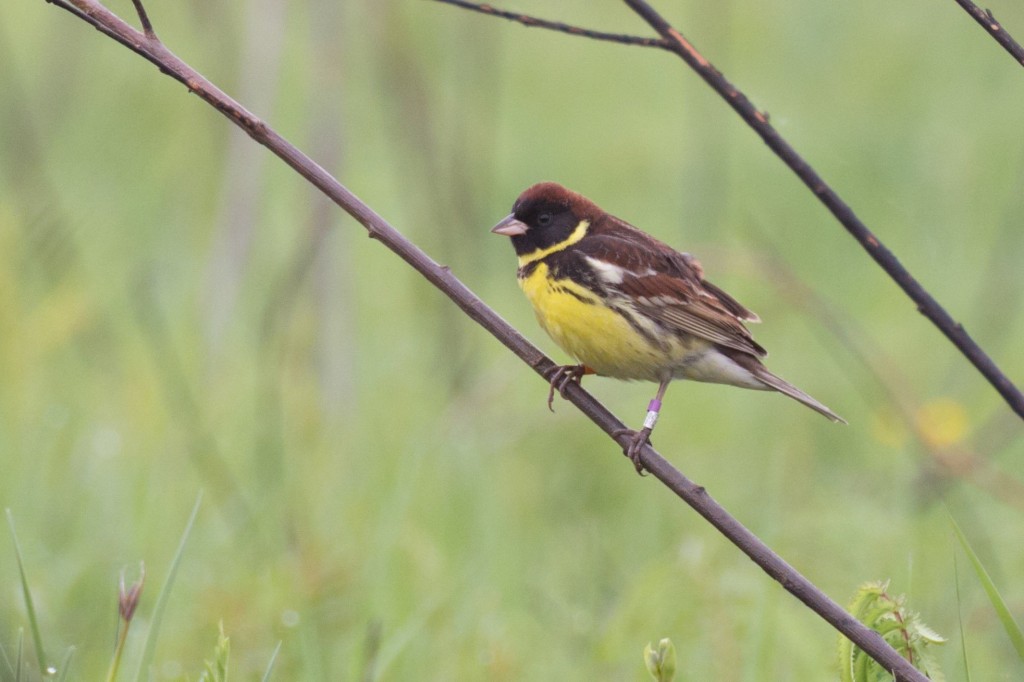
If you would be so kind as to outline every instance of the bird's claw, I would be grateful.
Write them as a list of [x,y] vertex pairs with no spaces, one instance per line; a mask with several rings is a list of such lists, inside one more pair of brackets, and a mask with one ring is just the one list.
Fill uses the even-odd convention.
[[618,429],[611,434],[617,439],[624,436],[628,437],[628,442],[623,447],[623,451],[625,455],[634,465],[638,474],[642,476],[645,475],[645,470],[640,458],[641,453],[645,445],[650,443],[650,439],[651,429],[645,427],[638,431],[630,429]]
[[550,385],[547,403],[550,411],[554,412],[553,407],[553,402],[556,389],[564,400],[567,396],[567,390],[569,385],[574,382],[579,384],[583,376],[588,373],[587,368],[581,364],[579,365],[564,365],[551,368],[545,372],[545,376],[549,381]]

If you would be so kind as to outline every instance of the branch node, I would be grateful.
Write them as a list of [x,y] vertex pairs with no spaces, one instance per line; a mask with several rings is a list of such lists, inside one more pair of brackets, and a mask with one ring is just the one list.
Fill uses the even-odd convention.
[[258,139],[262,139],[266,137],[270,128],[262,119],[238,113],[240,118],[246,126],[251,136]]
[[141,0],[132,0],[144,32],[144,33],[148,39],[159,41],[156,35],[146,11]]
[[549,366],[553,366],[553,364],[547,357],[540,353],[534,360],[528,362],[528,365],[533,369],[542,375],[544,375],[547,368],[545,365]]
[[1024,64],[1024,47],[1012,37],[995,17],[990,9],[980,7],[971,0],[955,0],[985,31],[1019,63]]

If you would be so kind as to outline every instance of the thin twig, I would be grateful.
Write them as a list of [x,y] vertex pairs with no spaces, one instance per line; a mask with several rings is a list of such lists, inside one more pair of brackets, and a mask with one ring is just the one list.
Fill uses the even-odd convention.
[[[555,365],[455,277],[448,268],[435,262],[312,160],[173,54],[158,40],[140,33],[94,0],[67,0],[81,11],[76,14],[110,37],[154,63],[165,73],[178,80],[266,147],[367,228],[371,237],[379,240],[444,293],[471,318],[486,329],[542,377]],[[688,479],[647,445],[641,455],[643,467],[692,507],[780,584],[897,676],[899,682],[925,682],[926,678],[889,646],[880,635],[863,625],[782,559],[715,501],[705,490]],[[580,386],[572,383],[567,392],[568,399],[610,436],[626,426]],[[624,445],[628,436],[619,435],[619,445]]]
[[144,32],[146,36],[152,39],[156,39],[157,38],[144,6],[141,0],[132,0]]
[[560,22],[551,21],[525,14],[497,9],[488,4],[471,2],[464,0],[436,0],[436,1],[485,14],[510,20],[529,27],[538,27],[588,38],[624,44],[667,49],[671,49],[667,41],[659,39],[621,34],[610,33],[588,29]]
[[1024,49],[1005,29],[989,9],[983,9],[970,0],[954,0],[1020,64],[1024,66]]
[[[628,5],[660,34],[667,45],[660,44],[679,56],[719,94],[764,141],[769,148],[792,170],[879,265],[903,290],[917,306],[918,311],[927,317],[977,369],[1000,394],[1015,413],[1024,420],[1024,394],[999,368],[966,331],[909,272],[894,255],[810,165],[771,125],[767,114],[757,109],[747,97],[721,74],[684,36],[643,0],[624,0]],[[479,11],[485,11],[475,3],[447,0],[435,0],[449,4],[455,4]],[[548,22],[536,21],[533,25],[547,27]],[[497,12],[489,9],[485,13]]]

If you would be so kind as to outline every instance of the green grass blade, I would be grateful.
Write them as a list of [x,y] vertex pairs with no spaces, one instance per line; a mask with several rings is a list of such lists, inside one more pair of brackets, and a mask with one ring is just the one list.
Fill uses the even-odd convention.
[[14,545],[16,558],[20,576],[22,591],[29,619],[30,626],[38,660],[40,675],[46,675],[47,665],[37,618],[27,578],[22,555],[15,530],[12,512],[7,507],[6,512],[7,519]]
[[0,679],[13,679],[15,675],[14,670],[7,655],[6,651],[1,642],[0,644],[0,657],[8,674],[6,676],[0,675]]
[[264,674],[260,682],[269,682],[272,670],[282,645],[282,640],[279,640],[271,656]]
[[964,668],[964,678],[965,682],[971,682],[970,668],[968,658],[965,633],[962,615],[962,602],[959,587],[959,574],[957,558],[955,553],[953,554],[954,566],[955,589],[960,637]]
[[160,591],[153,613],[152,620],[146,639],[135,682],[143,682],[146,673],[154,657],[155,649],[164,612],[166,608],[173,583],[182,558],[184,549],[200,508],[202,495],[200,491],[195,503],[170,566],[167,577]]
[[24,629],[19,627],[18,634],[18,645],[15,672],[15,682],[20,682],[23,665],[24,643]]
[[57,682],[66,682],[71,660],[76,650],[75,646],[70,646],[62,662]]
[[971,562],[976,574],[1017,653],[1019,658],[1024,662],[1024,633],[1014,619],[1001,595],[981,561],[969,543],[967,538],[950,513],[950,522],[960,543]]

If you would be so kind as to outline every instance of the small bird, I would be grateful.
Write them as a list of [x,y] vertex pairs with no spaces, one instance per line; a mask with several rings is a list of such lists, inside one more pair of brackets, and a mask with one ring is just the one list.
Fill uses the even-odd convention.
[[564,397],[569,384],[588,374],[659,383],[640,431],[623,430],[614,435],[628,437],[623,451],[641,474],[640,453],[656,424],[668,384],[675,378],[731,385],[749,389],[779,391],[836,422],[847,423],[840,416],[807,394],[770,372],[760,361],[767,353],[754,339],[742,322],[760,322],[758,316],[704,278],[702,266],[694,256],[675,250],[620,219],[610,215],[588,199],[554,182],[543,182],[526,189],[515,202],[511,213],[494,227],[491,232],[510,237],[518,259],[518,282],[532,305],[540,325],[557,344],[580,364],[555,367],[547,376],[551,383],[548,399],[550,409],[555,389]]

